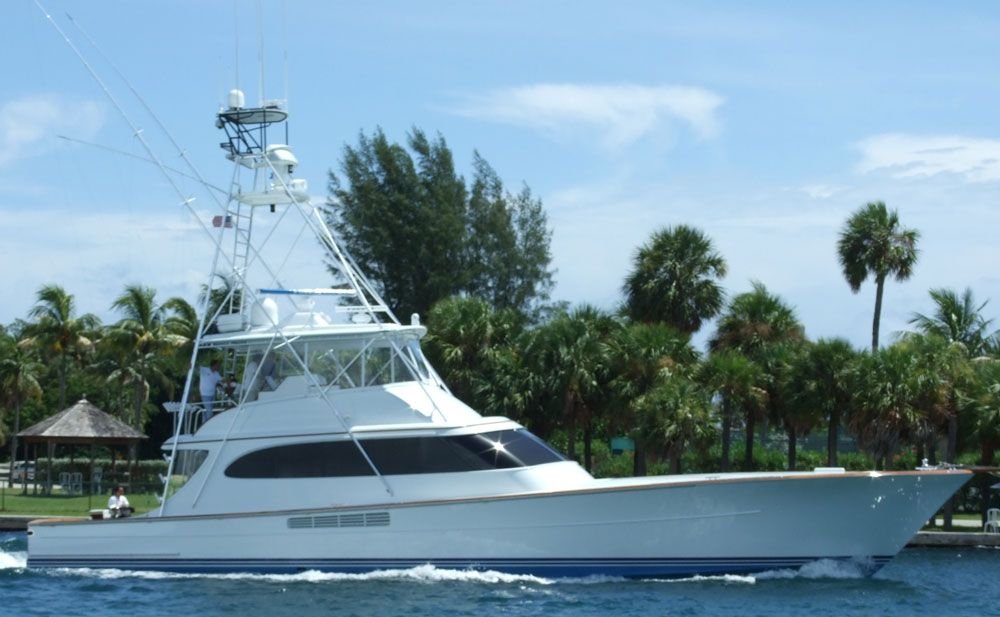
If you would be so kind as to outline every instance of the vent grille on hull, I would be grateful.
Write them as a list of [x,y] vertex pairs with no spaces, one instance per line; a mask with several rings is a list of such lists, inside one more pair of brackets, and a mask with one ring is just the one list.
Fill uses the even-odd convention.
[[390,525],[390,516],[388,512],[370,512],[368,513],[361,513],[321,515],[289,518],[287,524],[289,529],[372,527],[381,527]]

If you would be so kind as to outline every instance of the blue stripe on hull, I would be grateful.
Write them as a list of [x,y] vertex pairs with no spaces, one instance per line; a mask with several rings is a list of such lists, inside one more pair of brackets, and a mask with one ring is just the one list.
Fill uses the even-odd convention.
[[684,577],[697,575],[750,574],[770,570],[795,568],[824,559],[856,564],[864,574],[871,575],[890,561],[893,556],[876,556],[860,562],[853,557],[762,557],[758,558],[582,559],[299,559],[112,559],[61,557],[36,557],[28,559],[28,568],[106,568],[187,573],[226,573],[291,574],[309,571],[348,573],[364,573],[380,570],[407,569],[427,565],[448,569],[490,571],[555,578],[599,575],[631,578],[654,577]]

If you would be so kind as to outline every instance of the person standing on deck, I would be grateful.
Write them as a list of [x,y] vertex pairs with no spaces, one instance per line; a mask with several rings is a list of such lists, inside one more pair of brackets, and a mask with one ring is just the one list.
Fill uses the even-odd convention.
[[204,410],[204,421],[206,422],[211,419],[213,411],[214,402],[218,386],[223,379],[219,371],[220,367],[220,362],[216,360],[211,363],[210,367],[201,367],[199,383],[199,389]]

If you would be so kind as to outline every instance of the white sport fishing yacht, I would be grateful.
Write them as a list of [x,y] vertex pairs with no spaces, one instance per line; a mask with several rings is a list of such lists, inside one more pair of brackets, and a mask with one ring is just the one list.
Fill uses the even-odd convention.
[[[287,113],[279,103],[245,108],[243,94],[235,89],[215,122],[227,134],[222,146],[234,166],[234,189],[214,222],[217,231],[214,303],[208,303],[181,402],[174,406],[176,434],[163,446],[169,465],[160,508],[146,515],[112,520],[35,521],[29,526],[29,568],[76,567],[198,572],[296,572],[308,570],[355,572],[429,565],[553,576],[610,575],[630,577],[664,577],[795,568],[819,559],[852,560],[869,574],[888,562],[970,474],[962,470],[926,469],[909,472],[852,472],[831,468],[809,472],[690,475],[597,480],[513,420],[482,416],[452,395],[422,354],[418,343],[426,331],[416,316],[401,324],[326,225],[323,208],[310,202],[305,182],[292,176],[298,162],[288,145],[268,142],[277,133],[287,142]],[[339,286],[318,288],[283,270],[288,258],[281,241],[303,235],[318,238]],[[196,396],[199,367],[221,359],[223,376],[237,379],[210,408]],[[242,191],[243,175],[252,188]]]

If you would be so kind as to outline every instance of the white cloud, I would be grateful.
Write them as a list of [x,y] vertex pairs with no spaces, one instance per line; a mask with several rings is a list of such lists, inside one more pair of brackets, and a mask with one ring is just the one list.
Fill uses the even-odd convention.
[[720,130],[717,111],[724,101],[722,97],[704,88],[672,85],[646,86],[631,84],[604,85],[560,84],[534,84],[496,90],[472,97],[456,111],[464,115],[554,132],[582,127],[596,130],[607,147],[617,148],[628,145],[674,122],[686,124],[701,138],[714,138]]
[[885,169],[895,178],[928,177],[943,173],[959,174],[968,182],[987,182],[1000,181],[1000,140],[953,135],[933,136],[898,134],[881,134],[862,140],[858,145],[862,153],[862,159],[858,166],[859,172],[864,173]]
[[101,105],[92,101],[71,101],[52,95],[34,95],[11,100],[0,105],[0,167],[15,159],[34,154],[61,132],[71,132],[76,138],[87,139],[93,137],[104,123],[105,115]]
[[799,190],[813,199],[827,199],[843,191],[846,187],[823,184],[809,184],[800,187]]
[[173,295],[183,295],[192,301],[206,275],[211,254],[201,233],[190,218],[178,212],[154,214],[147,211],[128,214],[69,209],[12,209],[5,213],[5,223],[0,229],[0,262],[18,264],[0,273],[0,282],[6,289],[17,290],[0,298],[0,324],[24,317],[35,298],[35,291],[42,285],[52,283],[61,285],[76,296],[78,311],[95,313],[105,320],[112,318],[110,303],[126,284],[139,283],[155,287],[161,300]]

